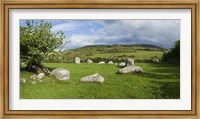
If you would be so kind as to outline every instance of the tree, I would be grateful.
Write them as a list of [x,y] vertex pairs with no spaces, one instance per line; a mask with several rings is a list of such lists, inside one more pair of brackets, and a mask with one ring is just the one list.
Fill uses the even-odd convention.
[[111,47],[111,51],[114,55],[118,52],[122,51],[122,47],[121,49],[120,45],[114,45]]
[[166,52],[164,52],[162,59],[162,61],[179,61],[180,63],[180,40],[176,40],[178,41],[174,42],[174,44],[172,48],[171,48]]
[[54,33],[51,31],[52,25],[51,23],[43,20],[40,21],[28,20],[24,23],[26,23],[26,26],[20,26],[20,60],[21,64],[22,62],[26,64],[27,65],[26,68],[28,70],[33,70],[35,66],[43,68],[42,63],[48,56],[52,52],[57,48],[61,47],[63,43],[63,39],[65,38],[64,32],[60,31],[56,33]]

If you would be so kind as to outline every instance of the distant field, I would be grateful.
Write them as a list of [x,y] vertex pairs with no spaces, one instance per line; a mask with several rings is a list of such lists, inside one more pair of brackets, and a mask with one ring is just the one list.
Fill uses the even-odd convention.
[[156,56],[160,58],[162,57],[163,53],[164,52],[158,51],[139,51],[135,52],[130,52],[126,53],[128,52],[122,53],[107,53],[99,54],[95,54],[89,57],[93,58],[98,57],[108,58],[112,58],[124,55],[131,56],[135,56],[135,59],[151,59],[151,57]]
[[[180,99],[180,69],[179,65],[175,64],[164,64],[156,63],[158,64],[140,63],[135,64],[140,66],[144,69],[144,73],[132,74],[124,74],[122,75],[114,73],[119,69],[114,65],[103,65],[91,64],[57,63],[45,63],[44,65],[51,69],[60,68],[65,68],[71,71],[71,79],[64,81],[59,81],[52,77],[48,76],[44,78],[42,83],[32,84],[32,79],[29,79],[29,77],[34,74],[23,70],[22,69],[20,73],[22,78],[27,78],[28,82],[25,84],[20,84],[20,98],[23,99]],[[102,83],[84,83],[78,82],[82,77],[93,74],[98,73],[102,75],[106,80]]]
[[146,62],[146,60],[151,60],[153,56],[154,58],[156,57],[160,59],[163,55],[163,54],[166,49],[160,48],[158,46],[146,45],[112,45],[108,46],[106,45],[88,46],[76,49],[71,49],[63,51],[54,51],[53,54],[48,57],[45,62],[58,63],[63,63],[67,62],[70,63],[74,62],[75,57],[80,57],[82,62],[86,62],[87,59],[90,58],[95,62],[99,62],[100,58],[102,58],[112,60],[119,63],[120,61],[121,63],[121,59],[132,58],[136,59],[136,62],[138,62],[137,59],[140,60],[145,60],[142,62]]

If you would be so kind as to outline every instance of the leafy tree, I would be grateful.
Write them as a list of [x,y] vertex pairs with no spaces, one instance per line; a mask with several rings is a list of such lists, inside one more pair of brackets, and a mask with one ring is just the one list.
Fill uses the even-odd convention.
[[172,48],[171,48],[166,52],[164,52],[164,54],[162,58],[162,61],[179,61],[180,63],[180,40],[176,40],[178,41],[174,42],[174,44]]
[[24,23],[26,23],[26,26],[20,26],[20,60],[21,64],[22,62],[26,64],[27,65],[26,69],[31,70],[33,66],[33,65],[42,66],[42,62],[49,56],[51,52],[55,50],[57,48],[61,47],[63,43],[63,39],[65,38],[64,32],[60,31],[56,33],[54,33],[51,31],[52,25],[51,23],[43,20],[40,21],[28,20]]
[[111,49],[111,51],[114,55],[118,52],[122,51],[122,48],[118,45],[114,45]]

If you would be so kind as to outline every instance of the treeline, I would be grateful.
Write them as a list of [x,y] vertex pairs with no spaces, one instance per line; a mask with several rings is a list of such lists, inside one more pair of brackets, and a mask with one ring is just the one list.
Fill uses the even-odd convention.
[[119,47],[121,46],[115,47],[114,46],[112,47],[106,48],[108,47],[102,48],[98,48],[90,47],[77,49],[71,50],[78,53],[82,53],[87,54],[89,52],[91,52],[93,54],[98,54],[111,53],[115,54],[116,53],[126,53],[130,52],[145,51],[164,51],[164,49],[156,48],[147,48],[143,47],[139,48],[135,47]]
[[98,50],[98,49],[93,51],[94,54],[99,54],[110,53],[114,53],[112,54],[117,53],[127,53],[131,52],[144,51],[148,51],[146,52],[151,51],[165,51],[163,49],[151,48],[142,48],[140,49],[136,49],[122,50],[111,49],[107,50]]
[[175,42],[174,43],[173,47],[168,50],[164,52],[162,59],[163,62],[180,62],[180,40],[178,40]]

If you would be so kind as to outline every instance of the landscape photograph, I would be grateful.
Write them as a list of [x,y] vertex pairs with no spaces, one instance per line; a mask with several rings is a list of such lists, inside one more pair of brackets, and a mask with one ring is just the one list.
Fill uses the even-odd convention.
[[22,19],[19,21],[20,33],[20,99],[180,99],[180,36],[181,20],[177,19]]

